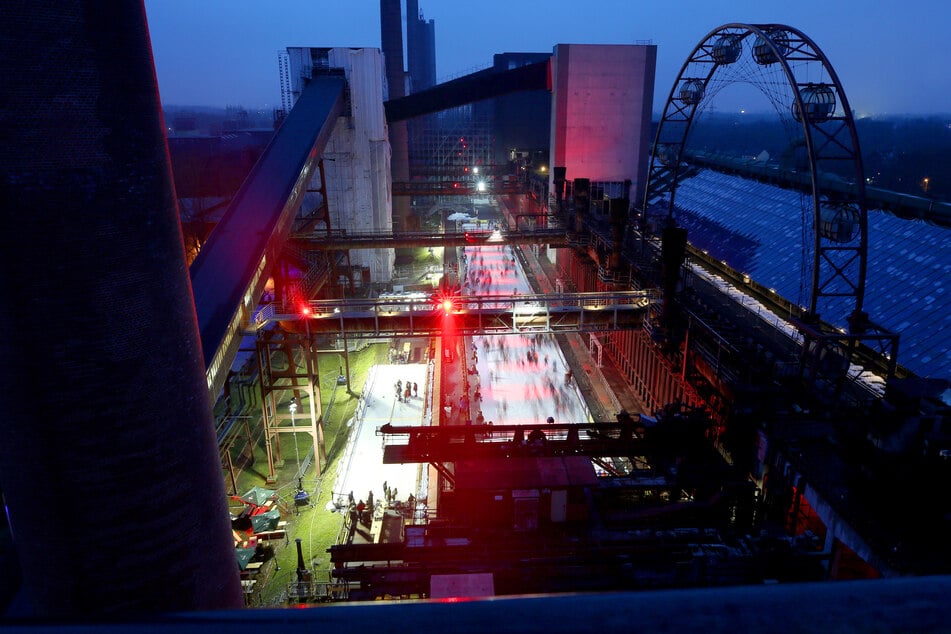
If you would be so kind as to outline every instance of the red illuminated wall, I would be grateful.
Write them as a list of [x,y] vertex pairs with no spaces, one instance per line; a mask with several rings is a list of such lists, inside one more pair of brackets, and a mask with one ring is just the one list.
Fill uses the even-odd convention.
[[552,80],[551,166],[566,166],[568,179],[588,178],[592,181],[619,182],[629,178],[633,184],[632,194],[637,201],[643,196],[650,140],[649,136],[656,55],[656,47],[652,45],[593,45],[559,44],[554,49]]
[[591,292],[597,290],[597,276],[596,267],[589,257],[574,250],[561,248],[554,250],[557,254],[555,260],[559,275],[564,280],[565,290],[580,292]]

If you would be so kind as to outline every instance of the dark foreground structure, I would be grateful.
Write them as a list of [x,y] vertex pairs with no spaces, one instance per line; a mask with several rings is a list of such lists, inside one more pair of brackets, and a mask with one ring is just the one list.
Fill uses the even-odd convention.
[[[385,624],[384,629],[400,630],[422,622],[431,630],[456,634],[481,634],[488,631],[548,634],[634,630],[667,633],[690,631],[719,632],[758,631],[781,632],[825,631],[846,632],[946,632],[949,614],[946,598],[951,588],[951,581],[946,577],[851,582],[627,593],[612,593],[500,598],[480,600],[350,604],[302,610],[255,610],[167,615],[153,619],[94,624],[96,632],[173,632],[180,634],[227,630],[236,634],[253,633],[278,628],[285,633],[343,630],[368,622]],[[79,631],[77,624],[23,627],[28,631]]]
[[[143,9],[118,3],[73,2],[10,9],[3,41],[6,103],[16,104],[5,124],[9,150],[3,157],[5,294],[3,368],[0,476],[26,589],[22,611],[46,617],[141,618],[112,624],[115,629],[244,630],[279,623],[288,631],[381,622],[451,631],[580,631],[593,628],[752,630],[939,630],[947,624],[948,577],[901,578],[904,574],[947,573],[946,508],[907,491],[947,488],[942,411],[928,418],[914,382],[893,386],[888,409],[873,395],[821,384],[821,371],[837,369],[840,356],[818,352],[812,382],[804,379],[795,346],[765,330],[747,333],[740,315],[696,273],[682,273],[684,258],[703,259],[686,247],[686,232],[663,226],[660,242],[631,235],[630,203],[630,181],[600,183],[554,165],[551,218],[564,228],[569,249],[554,261],[564,283],[581,291],[622,293],[632,283],[664,291],[663,307],[621,329],[615,314],[604,346],[652,410],[683,404],[713,414],[698,424],[654,425],[650,417],[589,425],[548,423],[541,429],[472,426],[411,431],[389,428],[381,433],[410,438],[385,447],[390,461],[428,463],[443,481],[441,515],[427,526],[402,524],[408,539],[374,544],[342,544],[330,550],[337,580],[349,584],[352,599],[432,596],[433,582],[477,582],[490,572],[500,593],[604,591],[548,597],[490,599],[476,591],[441,594],[446,600],[382,606],[359,605],[307,611],[236,613],[242,602],[205,372],[215,350],[202,348],[172,190]],[[756,535],[755,496],[762,492],[784,530],[813,548],[797,557],[830,577],[895,576],[879,583],[771,584],[818,577],[793,574],[778,550],[745,548]],[[892,446],[899,416],[930,435],[895,457],[871,448]],[[332,87],[324,122],[337,117],[343,81],[331,74],[312,83]],[[761,583],[761,586],[618,594],[619,589]],[[222,281],[199,262],[192,278],[213,288]],[[247,324],[214,314],[215,320],[241,334]],[[321,320],[308,314],[304,331],[309,343]],[[598,65],[597,52],[578,50],[576,60]],[[840,391],[852,399],[848,410],[834,409]],[[235,294],[253,307],[261,290]],[[730,464],[708,441],[712,438],[732,453]],[[288,231],[275,231],[274,249],[283,248]],[[607,185],[623,185],[623,194],[608,196]],[[524,71],[544,77],[545,64]],[[823,343],[839,336],[815,332]],[[729,544],[720,528],[734,529]]]

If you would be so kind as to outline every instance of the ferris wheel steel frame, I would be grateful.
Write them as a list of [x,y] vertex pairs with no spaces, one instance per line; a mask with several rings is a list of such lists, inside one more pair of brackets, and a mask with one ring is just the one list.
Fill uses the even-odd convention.
[[[811,286],[807,317],[818,321],[819,302],[822,298],[841,297],[854,299],[854,311],[847,318],[850,325],[867,323],[862,313],[867,265],[868,230],[864,171],[852,112],[837,75],[826,57],[813,41],[796,29],[785,25],[729,23],[708,33],[685,61],[670,91],[656,135],[649,166],[644,206],[645,215],[658,181],[669,182],[667,220],[673,222],[676,191],[687,139],[696,115],[705,104],[707,89],[718,72],[746,54],[754,55],[758,66],[779,65],[793,95],[792,103],[787,104],[793,118],[801,124],[808,161],[812,198],[812,239]],[[847,194],[822,193],[819,180],[820,167],[826,162],[850,162],[854,167],[854,188]],[[858,231],[847,245],[822,236],[823,206],[846,210],[857,223]],[[818,86],[835,96],[834,111],[829,112],[803,100],[803,95]],[[734,60],[724,61],[723,41],[734,44],[740,50]],[[802,76],[804,67],[807,73],[823,73],[828,81],[817,84]],[[753,46],[744,46],[755,38]],[[804,239],[803,249],[809,248]]]

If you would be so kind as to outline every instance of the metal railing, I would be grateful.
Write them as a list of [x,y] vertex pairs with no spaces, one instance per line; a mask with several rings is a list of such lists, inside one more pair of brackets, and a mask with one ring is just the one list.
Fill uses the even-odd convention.
[[465,334],[491,333],[506,334],[521,332],[575,332],[639,327],[646,309],[661,298],[656,290],[626,291],[452,297],[449,310],[442,306],[441,298],[410,297],[333,300],[310,300],[307,313],[281,313],[279,307],[258,310],[252,328],[257,331],[275,321],[303,321],[311,333],[344,333],[357,338],[393,335],[408,336],[426,336],[442,333],[448,327]]

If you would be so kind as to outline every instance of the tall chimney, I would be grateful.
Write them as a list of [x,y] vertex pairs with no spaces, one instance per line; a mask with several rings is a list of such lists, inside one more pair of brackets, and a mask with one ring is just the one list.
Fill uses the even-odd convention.
[[5,192],[0,259],[5,310],[0,311],[0,365],[4,370],[0,402],[4,438],[0,445],[0,475],[27,597],[36,616],[70,617],[239,607],[243,605],[196,319],[173,188],[144,6],[127,0],[62,0],[42,3],[14,3],[5,9],[0,61],[4,83],[3,151],[0,155],[0,190]]

